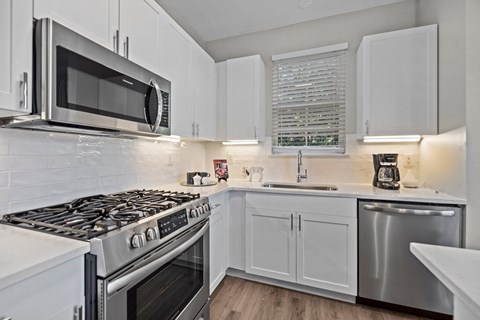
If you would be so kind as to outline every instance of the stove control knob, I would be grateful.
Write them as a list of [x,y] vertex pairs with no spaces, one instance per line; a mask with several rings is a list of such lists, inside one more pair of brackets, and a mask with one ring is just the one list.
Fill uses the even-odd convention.
[[197,209],[195,208],[194,208],[190,210],[190,216],[191,218],[195,218],[198,217],[199,213]]
[[146,235],[146,240],[149,241],[155,240],[160,238],[160,234],[159,229],[158,227],[154,227],[152,228],[148,228],[145,233]]
[[197,210],[199,213],[200,214],[204,214],[204,208],[202,206],[198,206],[197,209]]
[[210,204],[208,203],[204,203],[206,204],[203,204],[204,211],[207,212],[211,210]]
[[138,248],[142,247],[146,245],[146,238],[145,234],[141,233],[137,233],[139,234],[134,234],[131,239],[130,242],[132,248]]

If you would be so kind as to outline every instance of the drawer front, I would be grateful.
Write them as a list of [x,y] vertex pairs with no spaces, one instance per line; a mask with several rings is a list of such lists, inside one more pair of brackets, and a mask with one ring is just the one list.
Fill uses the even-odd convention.
[[246,195],[246,208],[260,208],[287,211],[325,214],[330,215],[350,217],[357,217],[357,200],[354,198],[340,198],[332,197],[312,196],[285,194],[273,194],[249,192]]

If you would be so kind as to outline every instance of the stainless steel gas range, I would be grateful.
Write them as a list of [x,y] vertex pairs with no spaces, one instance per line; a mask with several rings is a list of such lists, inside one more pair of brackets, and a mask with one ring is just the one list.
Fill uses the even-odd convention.
[[113,320],[154,319],[203,320],[209,318],[209,218],[211,209],[208,198],[195,194],[153,190],[136,190],[110,195],[98,195],[82,198],[61,205],[5,215],[2,222],[8,224],[90,242],[92,252],[86,256],[86,319]]

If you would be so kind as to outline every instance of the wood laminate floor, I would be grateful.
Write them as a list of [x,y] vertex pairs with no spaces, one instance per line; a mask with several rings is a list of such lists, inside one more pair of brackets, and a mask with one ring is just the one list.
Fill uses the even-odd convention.
[[427,320],[424,318],[361,305],[357,305],[325,298],[241,279],[227,276],[213,293],[210,308],[210,320],[217,320],[408,320]]

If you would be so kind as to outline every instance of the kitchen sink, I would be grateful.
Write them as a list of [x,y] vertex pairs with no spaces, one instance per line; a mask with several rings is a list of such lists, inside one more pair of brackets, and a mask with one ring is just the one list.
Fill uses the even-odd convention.
[[329,191],[337,191],[338,189],[337,187],[332,185],[310,184],[298,184],[276,183],[266,183],[261,186],[267,188],[278,188],[293,189],[308,190]]

